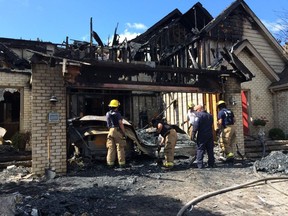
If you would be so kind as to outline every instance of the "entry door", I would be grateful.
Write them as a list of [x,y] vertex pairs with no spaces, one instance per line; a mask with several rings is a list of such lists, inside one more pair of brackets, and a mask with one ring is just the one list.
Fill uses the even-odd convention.
[[248,135],[250,134],[249,131],[249,91],[243,90],[242,92],[241,90],[242,106],[242,115],[243,127],[244,135]]

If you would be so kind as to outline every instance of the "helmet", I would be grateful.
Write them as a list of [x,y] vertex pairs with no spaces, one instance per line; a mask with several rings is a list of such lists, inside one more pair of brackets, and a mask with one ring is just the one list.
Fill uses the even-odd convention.
[[118,100],[114,99],[112,100],[111,100],[108,106],[111,107],[119,107],[120,106],[120,102]]
[[219,102],[218,100],[217,106],[222,105],[220,104],[225,104],[225,101],[224,100],[220,100]]
[[193,108],[195,105],[191,102],[188,103],[188,108]]

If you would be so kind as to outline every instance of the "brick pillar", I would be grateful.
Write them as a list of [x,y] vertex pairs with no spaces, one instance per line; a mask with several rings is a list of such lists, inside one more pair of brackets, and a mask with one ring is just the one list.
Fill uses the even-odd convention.
[[[225,90],[224,99],[226,103],[227,107],[233,111],[236,119],[237,142],[239,149],[239,150],[243,155],[245,154],[244,143],[244,133],[243,128],[242,113],[242,109],[241,88],[241,84],[237,79],[233,77],[229,77],[225,83]],[[236,146],[233,146],[234,150],[235,153],[237,151]],[[236,103],[230,103],[234,101]]]
[[[32,67],[32,103],[31,105],[32,111],[32,171],[36,174],[41,175],[45,173],[45,169],[48,165],[48,141],[50,141],[50,148],[51,156],[50,154],[51,167],[54,168],[57,174],[66,173],[67,169],[66,158],[67,157],[66,150],[66,90],[64,83],[61,66],[51,67],[45,64],[34,64]],[[48,123],[48,113],[55,112],[59,114],[60,118],[58,123]],[[49,100],[52,95],[56,96],[59,101],[52,105]]]

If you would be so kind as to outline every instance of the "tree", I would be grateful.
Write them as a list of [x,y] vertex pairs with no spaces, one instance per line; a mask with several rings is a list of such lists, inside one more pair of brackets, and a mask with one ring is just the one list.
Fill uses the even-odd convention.
[[275,35],[280,43],[281,45],[282,43],[287,54],[288,52],[288,10],[284,10],[280,12],[279,13],[279,20],[274,28],[276,28],[277,32]]

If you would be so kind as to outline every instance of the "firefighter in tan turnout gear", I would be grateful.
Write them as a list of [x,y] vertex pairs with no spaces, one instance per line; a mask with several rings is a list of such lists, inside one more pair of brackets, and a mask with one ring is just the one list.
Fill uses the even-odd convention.
[[110,110],[106,113],[107,127],[109,128],[109,132],[107,138],[106,144],[107,150],[107,165],[110,167],[114,167],[116,159],[118,159],[119,168],[120,167],[125,167],[126,164],[125,155],[126,138],[124,125],[122,121],[123,119],[118,109],[120,105],[119,101],[115,99],[114,99],[112,100],[111,100],[108,106]]
[[219,110],[217,119],[218,127],[220,134],[220,146],[223,152],[225,153],[227,162],[233,162],[234,160],[233,145],[237,144],[236,143],[236,132],[234,124],[235,123],[235,119],[234,114],[231,110],[227,109],[225,101],[221,100],[217,103],[217,105]]

